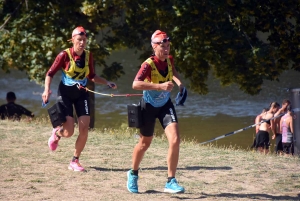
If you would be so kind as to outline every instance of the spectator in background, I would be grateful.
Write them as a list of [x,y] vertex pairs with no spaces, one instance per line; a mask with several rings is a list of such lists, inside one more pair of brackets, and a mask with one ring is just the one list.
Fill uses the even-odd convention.
[[258,134],[257,132],[256,139],[256,148],[262,153],[266,154],[269,152],[270,140],[270,139],[269,135],[270,129],[275,136],[276,131],[275,130],[275,123],[273,118],[275,113],[277,112],[280,106],[277,102],[272,102],[270,105],[270,109],[264,114],[262,115],[261,120],[264,121],[264,122],[260,124]]
[[287,113],[281,118],[280,123],[280,132],[282,135],[282,139],[283,153],[286,155],[294,154],[293,153],[292,147],[293,149],[293,132],[294,134],[293,126],[293,114],[291,105],[288,105],[286,109],[287,111]]
[[[280,130],[280,123],[282,116],[275,118],[274,123],[275,121],[275,128],[276,132],[275,135],[272,136],[272,139],[275,139],[276,146],[275,144],[275,150],[276,154],[280,154],[279,155],[283,153],[282,136],[282,134]],[[287,108],[291,103],[288,99],[284,99],[282,102],[282,105],[280,109],[276,112],[274,116],[276,117],[276,116],[285,114],[287,112]]]
[[260,114],[256,116],[255,121],[256,126],[255,131],[255,135],[254,139],[253,144],[251,147],[251,148],[255,148],[256,146],[256,136],[259,130],[260,123],[262,119],[262,117],[268,110],[268,108],[264,108]]
[[16,98],[16,96],[14,92],[8,92],[6,96],[7,104],[1,105],[0,108],[0,112],[1,120],[7,119],[15,121],[15,120],[20,121],[22,115],[25,115],[31,118],[35,116],[34,115],[33,113],[22,106],[17,104],[15,104]]

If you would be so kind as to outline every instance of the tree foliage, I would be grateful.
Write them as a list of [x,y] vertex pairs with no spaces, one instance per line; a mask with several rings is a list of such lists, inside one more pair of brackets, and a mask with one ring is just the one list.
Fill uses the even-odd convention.
[[[92,37],[88,48],[94,53],[98,66],[104,66],[104,72],[107,77],[114,76],[115,80],[124,73],[121,64],[115,62],[109,68],[105,63],[105,58],[114,50],[126,47],[138,49],[142,52],[140,56],[141,61],[147,58],[151,53],[150,38],[152,33],[158,29],[166,31],[172,39],[171,53],[175,56],[175,66],[190,82],[190,87],[199,94],[208,94],[207,82],[209,71],[225,86],[236,83],[243,92],[254,95],[259,93],[264,80],[278,81],[279,76],[284,70],[293,69],[300,72],[299,35],[300,4],[298,0],[272,1],[230,0],[223,1],[219,0],[208,1],[204,0],[143,0],[139,1],[131,0],[106,0],[64,1],[28,0],[28,8],[23,4],[16,13],[14,11],[21,1],[7,0],[2,3],[1,15],[4,23],[6,19],[11,18],[0,32],[1,36],[0,50],[3,54],[2,69],[7,70],[12,67],[16,67],[27,72],[30,78],[39,81],[43,79],[46,71],[51,64],[58,51],[69,46],[68,42],[72,29],[79,25],[83,25],[89,32]],[[265,42],[259,37],[260,33],[267,35]]]
[[[25,1],[7,0],[1,5],[3,6],[1,15],[4,22],[7,18],[11,18],[0,31],[1,35],[0,44],[0,51],[3,52],[2,57],[2,69],[7,72],[11,68],[16,68],[27,73],[30,79],[37,81],[39,83],[43,82],[46,72],[51,65],[58,53],[62,50],[71,46],[69,39],[74,28],[78,26],[84,26],[89,34],[89,40],[88,49],[93,53],[96,63],[100,66],[104,67],[105,71],[113,70],[119,76],[114,76],[115,79],[124,73],[123,68],[120,64],[115,62],[112,66],[107,66],[105,59],[117,45],[109,39],[109,45],[106,45],[106,38],[111,36],[110,29],[105,29],[111,26],[111,19],[120,17],[123,9],[118,11],[113,9],[110,5],[103,3],[94,4],[88,1],[81,1],[77,0],[67,1],[28,0],[28,10],[25,5]],[[108,77],[105,73],[103,76]]]

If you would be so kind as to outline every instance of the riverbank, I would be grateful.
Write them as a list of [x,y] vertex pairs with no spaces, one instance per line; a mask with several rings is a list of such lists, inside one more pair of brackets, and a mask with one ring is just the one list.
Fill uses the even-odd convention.
[[[300,75],[300,72],[290,71],[286,71],[279,78],[280,82],[275,82],[265,81],[261,93],[265,95],[251,96],[243,93],[234,85],[227,87],[219,87],[219,80],[210,77],[207,82],[210,93],[206,95],[199,95],[188,89],[188,97],[184,107],[180,106],[176,107],[176,111],[179,121],[179,127],[181,136],[186,139],[193,139],[200,143],[204,142],[225,134],[253,125],[256,115],[260,113],[263,108],[268,107],[269,103],[275,101],[281,103],[283,99],[290,97],[290,93],[285,89],[293,87],[299,87],[298,79]],[[47,115],[47,108],[54,104],[56,100],[57,90],[60,79],[60,73],[54,77],[51,86],[53,92],[49,100],[49,105],[45,108],[41,108],[41,98],[44,88],[33,82],[29,82],[26,73],[13,69],[9,75],[0,70],[0,84],[5,90],[0,91],[0,103],[5,105],[6,101],[5,97],[8,91],[12,91],[16,93],[17,99],[16,103],[21,105],[33,112],[36,117],[40,118]],[[95,127],[100,129],[105,127],[114,128],[118,128],[123,124],[127,124],[127,104],[138,103],[140,97],[113,97],[103,96],[95,94]],[[116,83],[119,86],[117,90],[108,89],[105,85],[96,85],[95,91],[102,93],[112,94],[117,94],[140,93],[132,88],[132,81],[137,71],[136,67],[141,63],[131,63],[136,60],[133,50],[126,50],[117,53],[112,58],[119,60],[119,62],[128,67],[126,71],[126,76],[122,76]],[[224,146],[235,146],[247,150],[252,144],[256,129],[252,128],[231,136],[214,142],[215,145]],[[171,99],[173,103],[178,92],[176,86],[171,94]],[[161,134],[162,130],[160,126],[156,126],[156,133]],[[271,151],[274,151],[274,139],[271,142]]]
[[167,170],[166,157],[168,144],[165,137],[156,137],[145,156],[140,168],[139,188],[140,194],[132,194],[127,191],[126,184],[126,171],[130,168],[132,151],[138,139],[135,136],[136,130],[127,128],[94,130],[89,132],[89,139],[81,157],[81,162],[87,171],[83,173],[69,171],[67,167],[72,154],[78,132],[76,131],[73,137],[66,139],[62,139],[56,152],[49,152],[47,142],[50,135],[51,127],[47,120],[40,119],[30,122],[20,122],[0,121],[0,167],[1,171],[0,188],[0,200],[131,200],[254,200],[300,200],[300,161],[298,157],[285,157],[273,155],[263,155],[250,151],[241,150],[230,147],[218,148],[211,146],[200,146],[195,142],[182,141],[180,159],[177,174],[177,181],[187,189],[185,194],[172,195],[163,193]]

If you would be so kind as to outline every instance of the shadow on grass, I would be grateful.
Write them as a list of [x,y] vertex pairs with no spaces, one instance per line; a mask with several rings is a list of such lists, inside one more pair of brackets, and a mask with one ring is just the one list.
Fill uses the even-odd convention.
[[152,190],[148,190],[144,192],[141,192],[141,194],[165,194],[165,193],[161,191]]
[[[137,194],[167,194],[172,196],[173,198],[173,195],[187,195],[192,193],[182,193],[172,194],[161,191],[153,190],[147,190],[144,192],[140,192]],[[176,198],[178,197],[176,196],[175,196]],[[179,199],[181,199],[180,197]]]
[[[177,170],[231,170],[232,168],[227,166],[219,167],[215,167],[199,166],[186,166],[188,167],[181,168],[177,168]],[[152,170],[167,170],[167,167],[165,167],[159,166],[161,167],[151,168],[145,168],[143,169]]]
[[[144,192],[139,192],[136,194],[163,194],[174,195],[176,194],[172,194],[161,191],[153,190],[147,190]],[[183,194],[187,195],[189,193],[180,193],[178,194],[175,195]],[[179,199],[181,199],[180,197]]]
[[[177,168],[177,170],[187,170],[191,171],[200,170],[231,170],[232,168],[227,166],[219,167],[215,167],[197,166],[186,166],[188,167],[181,168]],[[127,171],[130,169],[124,169],[108,168],[104,168],[91,166],[90,168],[94,169],[98,171],[117,171],[115,172],[119,171],[124,172],[122,171]],[[157,167],[153,167],[149,168],[145,167],[146,168],[139,168],[142,170],[165,170],[163,171],[167,170],[167,167],[163,166],[159,166]]]
[[190,200],[205,199],[210,198],[210,197],[222,199],[223,198],[230,198],[234,199],[243,198],[247,198],[251,200],[300,200],[300,195],[299,193],[297,197],[287,196],[280,196],[264,194],[240,194],[226,193],[214,194],[210,194],[200,193],[203,194],[199,197],[192,197],[184,196],[187,194],[185,194],[182,196],[173,196],[173,198],[176,198],[180,200],[187,200],[192,199]]

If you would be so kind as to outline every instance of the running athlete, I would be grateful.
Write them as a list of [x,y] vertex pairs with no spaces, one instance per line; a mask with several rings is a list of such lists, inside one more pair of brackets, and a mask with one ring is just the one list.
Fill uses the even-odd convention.
[[15,103],[16,99],[16,96],[14,92],[8,92],[6,96],[7,104],[1,105],[0,108],[0,115],[2,120],[7,119],[15,121],[20,121],[22,115],[25,115],[31,118],[35,117],[33,113],[22,106]]
[[136,90],[143,90],[143,97],[140,102],[142,110],[142,120],[143,124],[140,130],[140,138],[133,151],[132,162],[132,169],[127,172],[127,189],[133,193],[138,193],[138,174],[139,166],[146,151],[152,142],[156,118],[159,119],[161,126],[164,128],[169,144],[167,160],[168,170],[168,179],[165,185],[164,192],[173,193],[183,193],[185,189],[176,182],[175,175],[179,158],[180,137],[178,127],[178,122],[175,109],[170,97],[170,93],[174,86],[172,79],[179,87],[180,92],[186,91],[179,77],[178,73],[174,67],[173,57],[169,55],[170,49],[170,39],[165,32],[156,29],[151,38],[151,43],[154,53],[152,56],[142,63],[141,67],[134,80],[132,87]]
[[270,142],[269,131],[271,130],[274,135],[275,133],[275,126],[274,119],[271,119],[275,116],[274,115],[278,110],[280,105],[276,102],[272,102],[270,105],[270,109],[264,114],[261,116],[261,120],[264,122],[260,124],[259,129],[256,135],[256,148],[262,153],[267,154],[269,151]]
[[78,119],[79,133],[75,146],[74,155],[68,167],[68,169],[75,171],[84,171],[84,168],[80,165],[79,160],[80,155],[84,148],[88,137],[88,132],[90,121],[90,108],[89,95],[87,91],[78,89],[78,85],[86,86],[87,82],[87,78],[96,83],[103,84],[115,89],[117,87],[115,83],[106,80],[96,75],[94,69],[92,53],[87,50],[85,50],[87,42],[87,35],[86,30],[82,27],[76,27],[72,33],[72,39],[73,47],[66,49],[59,53],[46,75],[45,82],[45,88],[42,97],[44,103],[47,103],[51,92],[50,87],[53,77],[59,69],[61,72],[61,81],[58,88],[58,101],[62,103],[66,117],[66,122],[59,126],[53,129],[52,134],[48,141],[49,150],[55,151],[57,148],[59,140],[63,137],[67,138],[72,136],[74,133],[74,129],[73,106],[74,106]]
[[281,118],[280,123],[280,132],[282,135],[282,139],[283,151],[285,155],[293,154],[293,149],[292,151],[293,145],[293,132],[294,134],[293,127],[293,114],[292,110],[291,105],[288,105],[286,109],[287,109],[287,113]]

